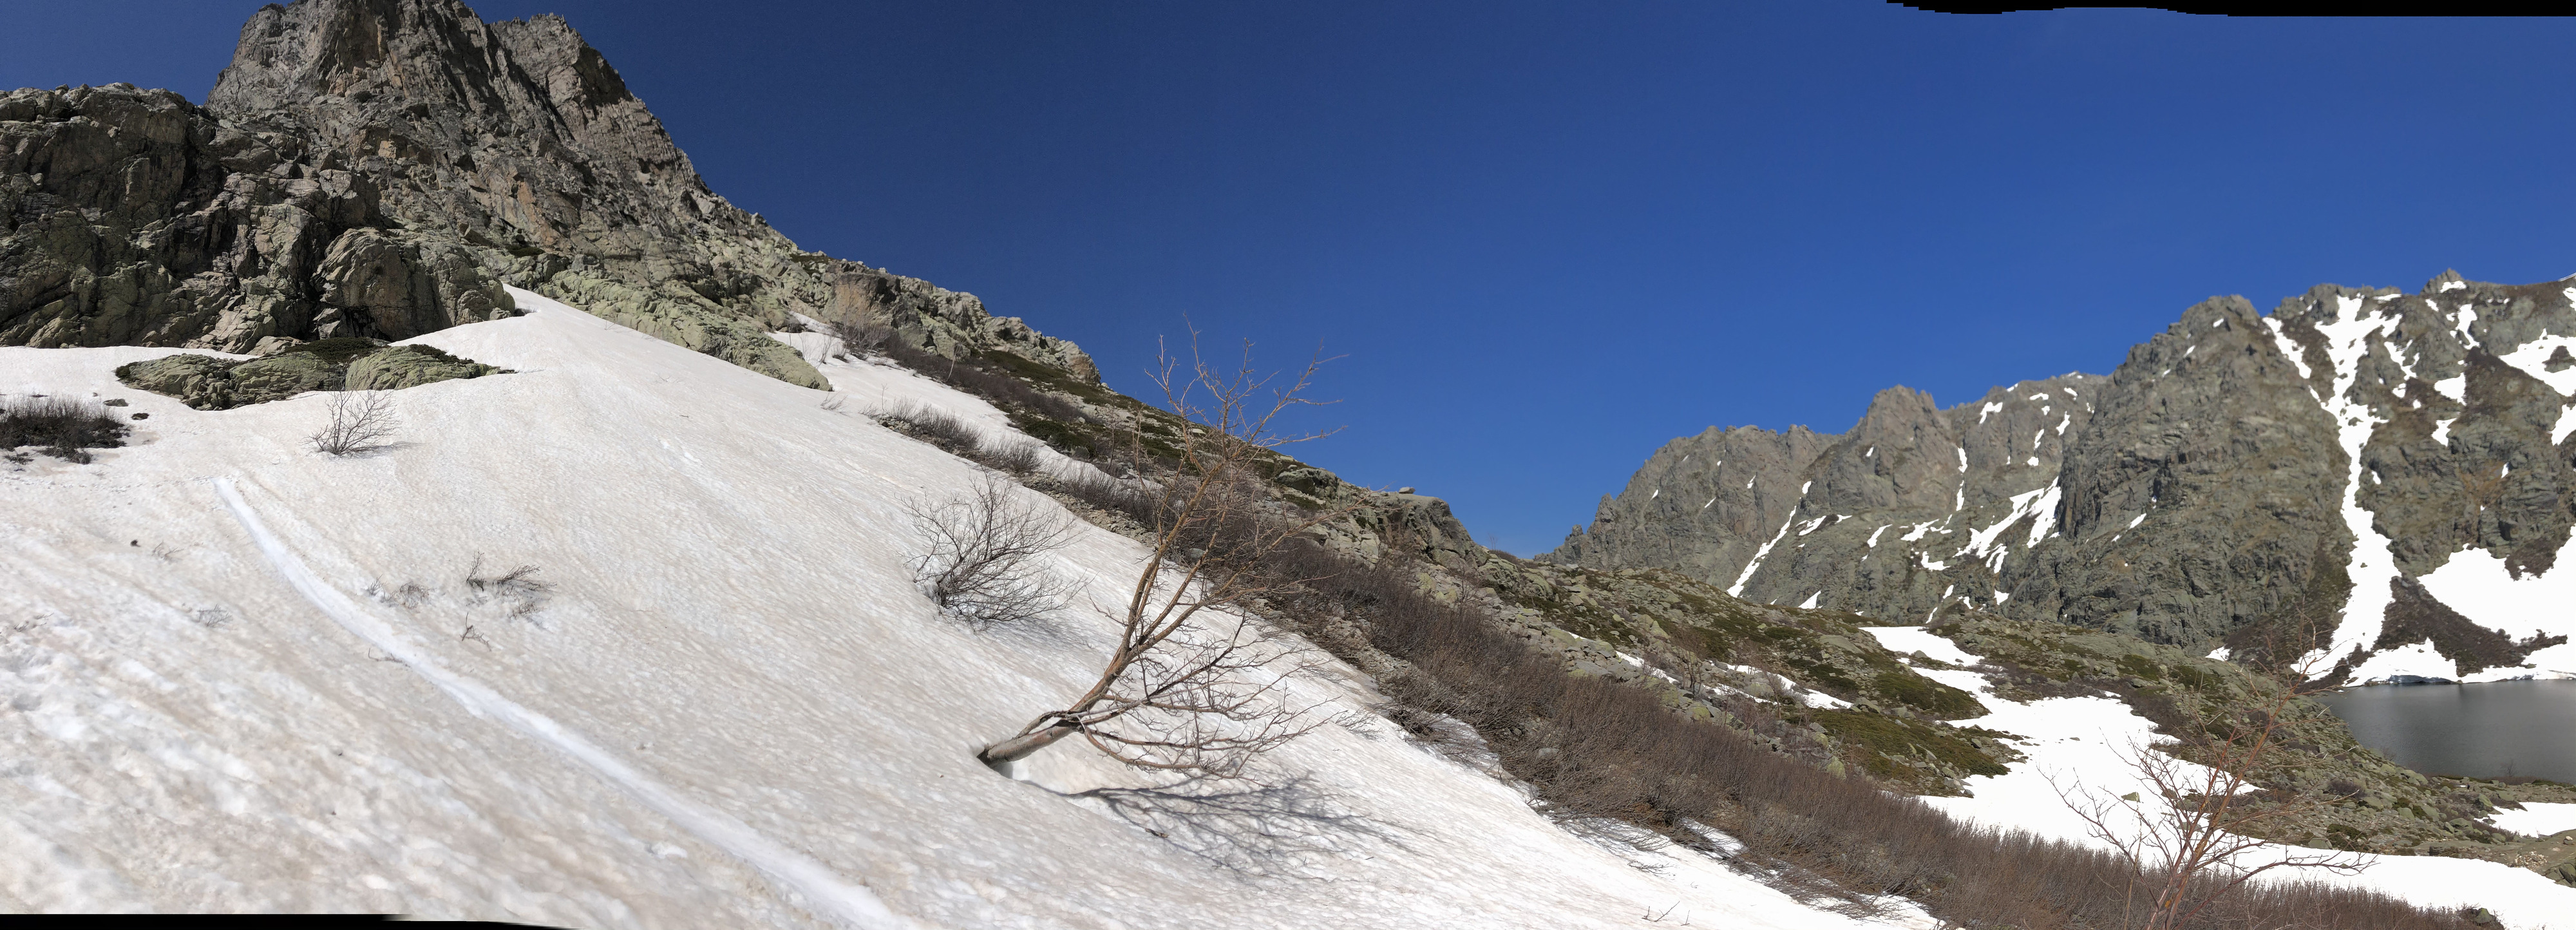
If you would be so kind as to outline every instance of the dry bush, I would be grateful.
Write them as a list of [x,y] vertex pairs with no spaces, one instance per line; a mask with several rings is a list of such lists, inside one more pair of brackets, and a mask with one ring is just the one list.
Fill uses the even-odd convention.
[[[2093,786],[2050,779],[2062,803],[2085,822],[2092,837],[2109,845],[2141,879],[2131,896],[2150,930],[2180,928],[2240,892],[2258,877],[2274,869],[2315,870],[2348,875],[2366,870],[2367,860],[2341,852],[2277,851],[2256,836],[2277,831],[2272,824],[2313,814],[2359,791],[2300,796],[2272,797],[2272,803],[2253,803],[2248,793],[2283,774],[2289,732],[2282,729],[2293,700],[2328,689],[2314,682],[2327,654],[2320,651],[2301,658],[2278,660],[2255,670],[2273,685],[2268,702],[2217,729],[2192,728],[2178,718],[2166,730],[2187,734],[2177,748],[2193,757],[2191,762],[2142,743],[2126,746],[2121,759],[2148,789],[2116,797]],[[2267,658],[2289,655],[2287,642],[2275,642],[2262,652]],[[2313,631],[2302,631],[2290,641],[2315,641]],[[2170,706],[2156,717],[2180,717]]]
[[893,334],[891,327],[882,322],[862,318],[833,322],[829,332],[841,342],[845,353],[852,356],[863,357],[883,355]]
[[1036,443],[1008,439],[1001,439],[980,445],[974,457],[978,462],[1000,471],[1016,474],[1031,474],[1036,472],[1041,464]]
[[1040,714],[1015,735],[987,746],[978,756],[988,764],[1002,767],[1073,735],[1129,766],[1214,778],[1239,777],[1258,756],[1334,720],[1286,703],[1283,682],[1309,665],[1298,643],[1252,618],[1250,604],[1279,587],[1263,569],[1266,556],[1322,518],[1292,523],[1267,523],[1257,462],[1277,446],[1315,437],[1276,435],[1272,424],[1284,411],[1312,402],[1301,398],[1322,360],[1317,358],[1278,389],[1251,367],[1248,342],[1242,364],[1220,368],[1198,353],[1194,339],[1188,365],[1165,352],[1156,379],[1173,414],[1197,427],[1180,431],[1175,470],[1135,486],[1151,551],[1114,619],[1119,625],[1117,642],[1094,683],[1071,701]]
[[1091,419],[1078,406],[1060,397],[1037,389],[1008,372],[994,370],[990,363],[975,357],[952,358],[925,352],[896,339],[883,343],[886,357],[911,370],[983,398],[1001,407],[1019,409],[1046,419],[1069,423],[1087,421]]
[[1157,498],[1142,482],[1113,478],[1090,469],[1076,469],[1077,474],[1060,480],[1057,486],[1063,493],[1097,509],[1122,515],[1142,525],[1151,526],[1154,520]]
[[555,584],[534,577],[541,569],[531,564],[521,564],[497,575],[485,576],[482,557],[478,553],[465,575],[465,583],[477,601],[497,601],[503,604],[508,615],[514,618],[523,618],[539,610],[554,588]]
[[130,428],[116,419],[104,406],[90,401],[50,397],[13,397],[0,400],[0,451],[31,446],[52,457],[84,465],[93,459],[84,449],[120,447]]
[[869,415],[883,425],[922,440],[949,452],[962,455],[978,450],[981,442],[974,430],[952,415],[916,402],[874,412]]
[[940,502],[917,498],[905,504],[906,513],[927,547],[911,564],[916,582],[943,612],[980,626],[1030,619],[1060,608],[1072,586],[1043,572],[1041,558],[1074,539],[1074,526],[1060,509],[1026,500],[1014,483],[997,475],[984,474],[963,491]]
[[386,448],[401,425],[393,412],[390,398],[383,392],[334,392],[329,402],[327,423],[307,440],[315,451],[334,456],[358,454]]
[[[1533,788],[1540,810],[1572,825],[1592,818],[1624,821],[1712,855],[1729,854],[1691,826],[1709,824],[1744,844],[1735,859],[1805,894],[1841,894],[1846,909],[1867,911],[1869,897],[1895,894],[1917,901],[1954,926],[2101,930],[2144,927],[2145,914],[2124,912],[2123,893],[2143,874],[2120,856],[2026,834],[1960,822],[1910,797],[1889,793],[1867,778],[1835,776],[1757,737],[1792,732],[1770,708],[1742,698],[1727,705],[1733,727],[1685,717],[1642,688],[1566,674],[1558,658],[1525,645],[1479,608],[1434,600],[1416,586],[1416,566],[1397,556],[1366,566],[1302,540],[1270,556],[1272,577],[1303,580],[1271,601],[1304,621],[1319,643],[1351,657],[1361,652],[1326,626],[1335,618],[1359,621],[1368,645],[1406,665],[1380,679],[1396,721],[1419,735],[1438,735],[1438,720],[1454,719],[1471,726],[1504,769]],[[2380,894],[2308,883],[2265,883],[2243,887],[2179,927],[2241,927],[2468,928],[2457,915],[2425,912]]]

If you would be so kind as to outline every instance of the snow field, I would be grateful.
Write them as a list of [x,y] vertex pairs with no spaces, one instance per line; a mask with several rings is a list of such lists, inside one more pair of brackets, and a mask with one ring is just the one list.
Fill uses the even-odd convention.
[[2522,810],[2500,810],[2489,818],[2497,827],[2527,836],[2544,837],[2568,830],[2576,830],[2576,804],[2558,803],[2525,802]]
[[[526,316],[447,330],[414,340],[520,373],[396,391],[402,446],[368,456],[328,459],[298,446],[325,415],[321,396],[208,413],[116,384],[112,368],[168,349],[0,349],[0,384],[30,392],[123,397],[144,413],[133,444],[79,467],[43,459],[0,480],[0,743],[0,911],[375,911],[590,927],[823,926],[1069,927],[1616,927],[1668,909],[1700,926],[1819,928],[1864,926],[1803,905],[1692,852],[1641,853],[1588,842],[1534,815],[1514,788],[1414,745],[1375,717],[1324,729],[1274,755],[1282,789],[1235,798],[1229,817],[1188,816],[1193,805],[1075,743],[1040,752],[1014,782],[982,768],[970,753],[1089,683],[1110,628],[1084,610],[981,635],[940,619],[909,584],[903,499],[966,483],[975,467],[875,425],[863,411],[920,401],[990,432],[1007,421],[986,404],[895,368],[825,361],[838,395],[796,388],[523,293]],[[1054,567],[1102,591],[1133,578],[1142,550],[1087,525]],[[1359,711],[1371,699],[1354,671],[1290,682],[1291,701]],[[462,581],[479,559],[486,575],[533,564],[554,590],[516,605]]]
[[[1997,697],[1986,677],[1972,671],[1919,668],[1919,674],[1974,694],[1989,713],[1960,723],[2016,734],[2016,746],[2029,757],[2002,776],[1971,776],[1966,782],[1973,797],[1921,799],[1957,817],[2102,848],[2108,845],[2091,837],[2087,825],[2059,800],[2051,775],[2060,783],[2085,785],[2106,797],[2138,791],[2151,811],[2164,808],[2161,800],[2123,758],[2164,739],[2153,732],[2153,724],[2117,700],[2104,697],[2051,698],[2022,704]],[[2266,873],[2287,879],[2320,881],[2374,889],[2428,907],[2486,906],[2514,930],[2576,930],[2576,891],[2532,872],[2492,862],[2441,857],[2359,855],[2369,868],[2357,875],[2339,876],[2312,870]],[[1974,661],[1974,655],[1918,627],[1863,627],[1888,648],[1901,654],[1917,651],[1956,665]],[[2565,812],[2546,810],[2525,814],[2515,822],[2538,826],[2576,818]],[[2292,848],[2268,844],[2254,855],[2286,856]],[[1949,649],[1936,652],[1926,640],[1941,640]],[[2536,808],[2572,808],[2576,805],[2529,805]]]
[[[2345,655],[2377,639],[2389,600],[2389,582],[2398,575],[2388,539],[2376,531],[2374,515],[2358,504],[2358,492],[2367,475],[2359,451],[2382,420],[2348,397],[2374,335],[2394,327],[2394,318],[2356,297],[2338,298],[2336,320],[2320,325],[2333,365],[2334,393],[2320,402],[2339,424],[2342,444],[2352,464],[2343,501],[2344,516],[2357,541],[2348,571],[2354,585],[2342,625],[2322,657]],[[2519,639],[2534,635],[2576,635],[2576,616],[2563,607],[2576,597],[2576,575],[2561,571],[2517,579],[2505,569],[2504,560],[2483,550],[2465,550],[2418,580],[2439,600],[2480,625]],[[2497,668],[2468,673],[2425,643],[2383,651],[2351,671],[2352,683],[2402,674],[2470,681],[2576,676],[2576,644],[2541,649],[2526,659],[2531,668]],[[2545,360],[2561,346],[2576,345],[2576,338],[2545,335],[2500,357],[2563,394],[2576,393],[2576,369],[2548,372]],[[2473,344],[2474,307],[2456,308],[2459,338]],[[2437,390],[2456,400],[2464,396],[2464,377],[2438,381]],[[2576,430],[2576,416],[2562,414],[2553,435],[2553,442]],[[2266,320],[2289,355],[2297,356],[2276,321]],[[2576,542],[2561,550],[2561,558],[2576,554]],[[2437,442],[2447,433],[2447,420],[2436,434]]]

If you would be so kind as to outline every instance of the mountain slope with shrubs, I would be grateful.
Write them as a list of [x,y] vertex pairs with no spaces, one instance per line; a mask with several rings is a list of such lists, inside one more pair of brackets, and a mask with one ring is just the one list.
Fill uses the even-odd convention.
[[[1,472],[7,706],[0,909],[372,910],[590,926],[1459,926],[1623,926],[1676,919],[1734,926],[2124,926],[2116,889],[2139,870],[2078,837],[2007,829],[1938,806],[2046,762],[2051,745],[1983,726],[2021,679],[1890,647],[1873,609],[1783,596],[1764,568],[1532,563],[1480,547],[1439,498],[1362,488],[1272,449],[1246,454],[1244,475],[1209,475],[1189,453],[1210,425],[1108,389],[1079,348],[933,285],[803,250],[710,191],[617,73],[558,18],[486,23],[454,0],[308,0],[258,11],[207,104],[124,86],[18,90],[0,98],[0,409],[53,454]],[[977,757],[1093,681],[1140,565],[1193,567],[1230,543],[1211,537],[1153,557],[1171,490],[1241,480],[1224,532],[1303,528],[1256,554],[1251,695],[1316,724],[1228,778],[1181,778],[1118,762],[1074,740],[995,766]],[[2004,529],[1970,534],[2017,553],[2055,499],[2026,486],[2068,456],[2075,398],[2128,384],[2072,375],[1996,401],[1990,429],[1914,395],[1883,397],[1895,420],[1819,478],[1783,473],[1832,437],[1719,437],[1763,468],[1735,519],[1783,524],[1740,554],[1818,551],[1787,579],[1830,569],[1832,546],[1923,542],[1939,519],[1880,534],[1781,491],[1790,476],[1913,514],[1984,508]],[[1084,518],[1026,561],[1060,602],[995,623],[968,622],[924,580],[923,520],[974,487],[1023,512]],[[2386,888],[2270,882],[2227,900],[2210,926],[2330,915],[2356,926],[2463,927],[2462,890],[2415,874]],[[383,441],[315,451],[359,394],[400,427]],[[2037,433],[2023,464],[1952,486],[1943,442],[1957,431],[1999,463]],[[2028,633],[2058,652],[2136,648]],[[2199,667],[2151,652],[2159,682]],[[2396,788],[2416,808],[2458,797]],[[2225,714],[2236,691],[2181,711]]]

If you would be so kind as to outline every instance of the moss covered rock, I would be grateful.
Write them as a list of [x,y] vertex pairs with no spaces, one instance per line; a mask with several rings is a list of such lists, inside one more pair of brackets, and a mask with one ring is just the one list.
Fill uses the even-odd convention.
[[311,391],[393,390],[446,380],[479,377],[507,370],[459,358],[429,346],[388,346],[376,339],[338,338],[301,343],[264,358],[238,361],[186,353],[122,366],[116,372],[121,381],[131,386],[177,398],[194,408],[204,410],[223,409],[289,398]]
[[339,390],[343,382],[343,369],[316,355],[290,352],[238,364],[229,371],[233,384],[231,406],[240,406],[290,398],[305,392]]
[[830,384],[795,349],[769,336],[767,326],[785,324],[786,316],[769,323],[744,318],[672,281],[657,289],[635,287],[582,271],[563,271],[542,282],[536,289],[576,308],[692,350],[707,354],[795,385],[820,390],[831,390]]
[[237,362],[203,355],[179,354],[149,361],[126,364],[116,370],[119,380],[133,387],[177,398],[197,409],[221,409],[232,406],[233,384],[230,372]]
[[458,358],[436,348],[427,346],[399,346],[368,354],[352,362],[347,368],[346,385],[348,390],[393,390],[446,380],[475,378],[501,372],[499,368]]

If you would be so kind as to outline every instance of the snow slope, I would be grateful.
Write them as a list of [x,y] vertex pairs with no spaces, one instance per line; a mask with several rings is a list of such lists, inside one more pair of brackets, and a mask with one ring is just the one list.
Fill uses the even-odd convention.
[[[2332,643],[2311,657],[2326,662],[2375,645],[2391,599],[2390,582],[2399,575],[2389,538],[2378,531],[2376,516],[2358,502],[2366,471],[2362,449],[2388,418],[2356,398],[2356,385],[2379,340],[2396,341],[2400,316],[2386,298],[2337,297],[2335,319],[2317,325],[2334,368],[2332,393],[2317,400],[2340,425],[2340,441],[2350,463],[2341,509],[2356,542],[2347,570],[2353,589]],[[2576,615],[2563,608],[2576,594],[2576,575],[2564,570],[2517,578],[2507,570],[2503,557],[2468,548],[2419,580],[2429,593],[2476,624],[2516,638],[2551,635],[2576,637]],[[2379,652],[2350,670],[2346,683],[2357,683],[2401,674],[2477,682],[2529,677],[2576,677],[2576,642],[2537,650],[2525,659],[2525,668],[2504,667],[2467,672],[2425,642]],[[2576,390],[2576,370],[2548,372],[2544,359],[2576,338],[2542,335],[2499,357],[2563,394]],[[2451,308],[2462,343],[2477,344],[2470,332],[2478,311],[2463,302]],[[2561,414],[2551,439],[2560,442],[2576,424],[2576,408]],[[2289,358],[2300,356],[2275,317],[2265,319]],[[2383,359],[2411,378],[2415,355],[2400,351]],[[2464,377],[2438,381],[2436,388],[2457,401],[2465,389]],[[2561,548],[2559,565],[2576,556],[2576,541]],[[2435,434],[2439,442],[2448,428],[2447,420]]]
[[[2148,805],[2161,805],[2161,799],[2121,758],[2163,738],[2153,733],[2154,725],[2118,700],[2104,697],[2051,698],[2021,704],[1996,696],[1988,678],[1973,671],[1921,668],[1922,675],[1973,693],[1989,713],[1960,723],[2011,733],[2024,738],[2015,745],[2029,757],[2001,776],[1974,776],[1966,780],[1973,797],[1922,799],[1954,816],[2097,846],[2083,822],[2061,802],[2049,776],[2112,796],[2138,791]],[[2428,907],[2486,906],[2514,930],[2576,930],[2576,888],[2563,887],[2536,873],[2492,862],[2440,857],[2362,855],[2369,868],[2352,877],[2301,871],[2292,877],[2373,888]],[[1963,649],[1917,627],[1863,627],[1890,649],[1905,653],[1917,650],[1956,664],[1969,656]],[[2559,812],[2535,810],[2507,830],[2559,822]],[[2267,853],[2278,856],[2288,848],[2269,845]],[[1950,654],[1930,645],[1927,640],[1940,641]]]
[[2560,803],[2524,802],[2521,810],[2500,810],[2489,819],[2497,826],[2513,832],[2531,836],[2543,837],[2569,830],[2576,830],[2576,804]]
[[[940,619],[909,585],[903,499],[969,481],[974,466],[879,427],[860,412],[909,399],[948,409],[984,429],[1006,428],[991,407],[895,368],[831,362],[837,395],[799,389],[518,291],[527,316],[451,329],[413,340],[520,373],[397,391],[401,447],[337,460],[298,447],[325,414],[321,395],[212,413],[116,384],[113,367],[170,349],[0,349],[0,390],[127,398],[142,413],[135,444],[78,467],[40,458],[0,483],[0,911],[368,910],[591,927],[1619,927],[1668,912],[1704,927],[1854,927],[1690,853],[1640,854],[1595,846],[1536,817],[1510,787],[1411,744],[1377,718],[1325,729],[1276,755],[1276,789],[1198,800],[1147,791],[1138,776],[1070,743],[1039,754],[1017,782],[985,770],[970,752],[1080,688],[1107,639],[1107,621],[1073,610],[1038,625],[979,634]],[[1114,585],[1142,556],[1130,541],[1086,527],[1055,568],[1089,585]],[[557,586],[540,601],[477,591],[463,581],[479,561],[485,576],[525,563]],[[1347,668],[1340,679],[1297,681],[1298,698],[1362,708],[1370,695]]]

